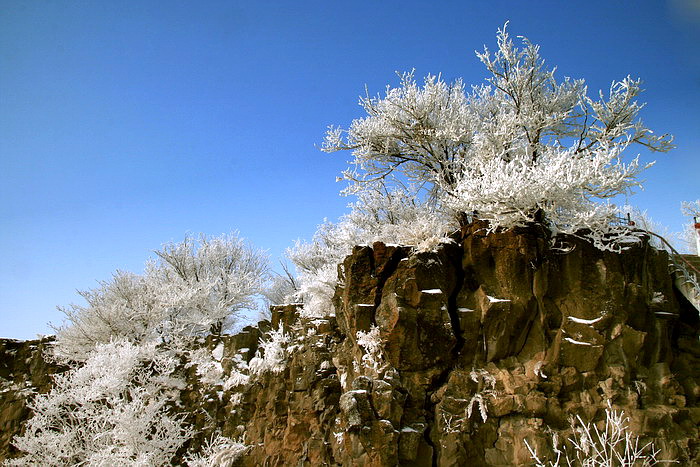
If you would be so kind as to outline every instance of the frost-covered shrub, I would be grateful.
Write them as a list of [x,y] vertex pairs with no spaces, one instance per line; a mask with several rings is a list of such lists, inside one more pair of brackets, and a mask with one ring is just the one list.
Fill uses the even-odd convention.
[[229,390],[235,387],[248,384],[250,381],[250,376],[249,372],[243,372],[238,370],[231,373],[229,377],[224,382],[223,390]]
[[[363,350],[363,354],[361,358],[361,365],[368,370],[376,374],[386,365],[383,353],[383,342],[381,338],[380,328],[373,324],[368,332],[358,331],[356,335],[357,339],[357,343]],[[359,364],[356,370],[359,371]]]
[[456,210],[474,212],[478,218],[489,221],[491,229],[516,227],[543,220],[555,235],[562,233],[575,235],[582,231],[599,249],[618,249],[622,243],[639,240],[638,235],[626,225],[618,222],[619,208],[613,204],[594,202],[596,192],[626,193],[631,186],[629,180],[635,179],[640,169],[636,160],[627,165],[619,161],[620,154],[605,147],[583,158],[575,157],[571,148],[567,153],[560,150],[545,150],[539,156],[537,164],[532,163],[530,154],[512,155],[507,161],[500,158],[473,161],[465,166],[451,192],[446,198],[446,203]]
[[591,423],[585,423],[579,416],[571,420],[572,437],[560,444],[557,434],[552,433],[552,447],[556,457],[552,460],[541,460],[538,456],[536,450],[524,440],[533,460],[538,467],[557,467],[561,465],[591,467],[636,466],[642,467],[656,465],[658,452],[650,442],[640,447],[639,438],[629,431],[628,423],[630,418],[624,416],[624,412],[614,410],[608,400],[608,406],[605,410],[606,418],[603,430],[598,429],[596,425]]
[[173,375],[177,360],[152,344],[136,345],[123,340],[106,344],[98,344],[83,364],[55,377],[55,387],[47,394],[40,394],[29,404],[34,416],[27,421],[24,433],[13,440],[14,445],[24,453],[22,457],[7,461],[7,465],[57,466],[81,464],[111,466],[117,465],[152,466],[169,465],[175,452],[192,434],[183,424],[181,418],[171,413],[168,406],[178,395],[185,383]]
[[205,347],[196,349],[187,352],[189,363],[185,366],[195,366],[195,370],[198,377],[199,381],[205,385],[211,386],[223,383],[224,370],[222,364],[224,346],[221,342],[213,351]]
[[365,243],[372,243],[378,241],[390,244],[398,244],[412,246],[421,251],[434,249],[440,242],[445,240],[448,234],[457,229],[458,225],[451,216],[447,215],[433,200],[422,200],[416,197],[413,189],[399,188],[390,191],[384,190],[365,190],[357,194],[358,200],[350,205],[351,212],[340,220],[356,227]]
[[496,397],[497,393],[495,389],[496,383],[494,376],[484,369],[475,369],[470,372],[470,379],[474,382],[478,384],[478,391],[473,395],[468,404],[465,415],[465,419],[471,419],[474,407],[478,407],[479,413],[483,422],[486,422],[488,418],[488,412],[487,399],[491,397]]
[[281,325],[278,330],[271,330],[267,339],[261,338],[259,343],[262,354],[259,349],[255,356],[248,364],[249,370],[251,375],[259,376],[266,372],[279,373],[285,369],[290,352],[289,347],[291,340],[291,335],[284,333],[284,329]]
[[227,376],[222,364],[224,359],[223,355],[224,347],[223,343],[219,343],[212,351],[205,347],[186,352],[189,360],[186,367],[194,366],[199,382],[204,385],[205,390],[215,386],[221,386],[224,391],[229,390],[234,387],[247,384],[250,378],[250,373],[248,364],[239,353],[231,357],[231,368],[230,372]]
[[553,69],[547,69],[537,46],[523,38],[521,49],[515,46],[504,28],[498,31],[498,49],[493,55],[487,50],[476,54],[488,71],[487,83],[467,92],[461,79],[449,84],[439,76],[427,75],[422,86],[417,83],[412,73],[403,73],[399,88],[388,87],[385,96],[360,98],[367,115],[353,121],[347,130],[330,127],[322,149],[326,151],[352,150],[355,168],[343,174],[351,183],[347,190],[352,193],[381,189],[408,181],[429,192],[439,208],[447,214],[456,213],[462,222],[477,218],[489,221],[492,229],[519,226],[534,222],[547,226],[555,233],[581,234],[592,240],[598,248],[619,249],[618,241],[628,242],[635,234],[628,227],[615,222],[617,208],[606,201],[640,187],[640,174],[652,164],[640,163],[638,158],[625,159],[626,150],[635,143],[656,151],[667,151],[673,147],[669,135],[657,136],[641,122],[639,115],[643,105],[636,101],[641,92],[641,81],[628,77],[612,83],[607,96],[589,97],[584,80],[556,80]]
[[379,242],[412,246],[419,250],[432,250],[458,227],[452,218],[439,209],[430,201],[421,201],[413,196],[409,190],[397,189],[391,191],[368,190],[358,193],[358,200],[350,205],[351,211],[339,219],[338,223],[324,222],[318,229],[310,243],[297,242],[287,253],[297,269],[299,286],[297,296],[304,304],[301,315],[311,317],[321,317],[333,314],[332,298],[338,283],[338,266],[351,253],[354,246]]
[[333,307],[331,302],[338,280],[337,267],[351,251],[353,246],[362,243],[361,233],[358,226],[347,222],[340,222],[336,224],[325,221],[317,229],[311,242],[305,242],[297,241],[294,247],[287,250],[287,255],[295,265],[298,276],[299,288],[296,295],[297,300],[305,303],[300,314],[310,317],[321,317],[333,314]]
[[234,440],[219,435],[205,442],[202,452],[188,455],[185,460],[189,467],[232,467],[237,460],[248,450],[249,446],[245,445],[241,440]]

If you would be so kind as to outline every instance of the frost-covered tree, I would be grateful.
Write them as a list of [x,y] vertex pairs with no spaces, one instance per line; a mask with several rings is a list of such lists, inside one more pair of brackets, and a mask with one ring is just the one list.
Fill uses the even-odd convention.
[[262,292],[264,308],[259,315],[264,319],[271,319],[270,307],[274,305],[282,305],[296,302],[296,296],[299,291],[299,285],[298,280],[293,273],[287,263],[281,262],[283,273],[273,273],[268,283]]
[[182,423],[182,418],[171,413],[168,406],[184,383],[175,377],[173,373],[177,365],[177,360],[151,343],[137,345],[124,340],[97,345],[83,364],[55,377],[55,385],[49,393],[39,395],[29,404],[34,416],[28,420],[23,435],[14,438],[13,444],[23,452],[24,456],[6,461],[7,465],[47,466],[86,465],[113,466],[153,466],[170,465],[174,454],[192,434]]
[[64,325],[55,328],[57,335],[57,342],[54,348],[56,356],[63,360],[83,360],[93,351],[96,344],[100,343],[105,344],[114,339],[126,339],[135,343],[160,340],[162,317],[153,285],[144,277],[132,273],[117,271],[110,281],[101,281],[98,288],[78,292],[87,305],[73,304],[68,307],[58,307],[67,316]]
[[207,333],[219,334],[230,327],[240,311],[255,308],[255,297],[262,292],[268,274],[269,260],[264,252],[253,247],[235,234],[210,238],[202,234],[197,241],[188,236],[182,242],[165,244],[161,250],[155,252],[159,260],[149,263],[145,276],[154,286],[159,304],[163,307],[166,320],[180,332],[192,335]]
[[683,214],[691,218],[700,218],[700,200],[697,200],[693,202],[682,202],[681,206],[681,210]]
[[368,116],[353,121],[347,130],[330,127],[324,142],[324,151],[352,150],[354,169],[345,172],[344,177],[352,182],[346,191],[357,193],[376,186],[390,186],[407,180],[427,190],[443,209],[452,210],[463,222],[476,218],[489,221],[492,228],[508,228],[534,222],[546,224],[553,232],[575,233],[583,230],[600,248],[609,248],[612,240],[626,239],[630,229],[610,224],[618,212],[615,206],[604,201],[639,187],[641,172],[652,164],[641,164],[638,159],[624,160],[626,149],[635,143],[656,151],[666,151],[672,148],[670,135],[657,136],[638,118],[643,105],[636,100],[641,92],[641,81],[628,77],[612,83],[608,94],[590,98],[583,80],[557,80],[553,69],[547,69],[536,45],[523,38],[521,49],[515,46],[504,28],[498,31],[498,50],[493,54],[487,49],[477,55],[489,73],[486,84],[474,87],[468,93],[461,79],[449,84],[439,76],[428,75],[421,87],[410,72],[402,74],[399,88],[388,88],[384,97],[364,97],[359,101]]
[[266,253],[254,248],[235,233],[211,238],[202,235],[196,240],[188,236],[182,242],[165,244],[156,254],[156,259],[148,262],[144,276],[118,271],[110,281],[100,282],[99,288],[79,292],[88,304],[59,308],[67,316],[64,324],[55,328],[57,335],[55,353],[60,358],[70,360],[83,360],[96,344],[109,342],[114,339],[125,339],[135,343],[146,342],[176,343],[178,339],[211,333],[218,334],[230,327],[243,309],[255,309],[257,296],[261,292],[267,278],[268,260]]
[[[178,402],[179,391],[185,384],[175,373],[176,368],[189,358],[203,383],[219,382],[223,346],[217,347],[218,360],[206,362],[198,352],[186,351],[190,337],[221,333],[231,325],[240,311],[255,308],[257,298],[267,280],[268,260],[266,253],[252,247],[235,233],[212,238],[202,235],[197,239],[187,236],[183,242],[165,244],[148,264],[144,276],[118,271],[110,281],[100,282],[96,289],[80,292],[86,303],[65,308],[66,322],[58,328],[53,354],[71,369],[57,377],[50,393],[36,396],[30,407],[34,413],[23,435],[15,438],[14,443],[24,454],[9,465],[171,465],[175,453],[193,434],[183,423],[183,418],[171,414],[169,407]],[[231,463],[244,447],[222,437],[205,449],[204,457],[193,454],[190,460],[196,465],[215,460]],[[224,383],[224,387],[240,384],[249,377],[237,372]]]

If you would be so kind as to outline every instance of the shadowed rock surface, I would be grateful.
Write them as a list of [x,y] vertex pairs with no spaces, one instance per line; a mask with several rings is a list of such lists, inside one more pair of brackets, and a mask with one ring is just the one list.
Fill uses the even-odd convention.
[[0,339],[0,460],[12,455],[17,455],[17,450],[10,444],[13,436],[20,433],[24,421],[32,415],[26,404],[34,394],[49,392],[52,386],[52,375],[65,369],[47,361],[45,357],[45,351],[53,340],[52,336],[41,339],[25,341],[10,339]]

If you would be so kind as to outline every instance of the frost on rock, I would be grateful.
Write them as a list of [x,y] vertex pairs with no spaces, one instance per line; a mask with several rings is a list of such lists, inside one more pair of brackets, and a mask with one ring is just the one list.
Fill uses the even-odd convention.
[[590,325],[594,324],[598,322],[602,319],[602,316],[594,319],[587,319],[577,318],[572,316],[568,316],[567,319],[571,321],[576,323]]
[[542,367],[545,365],[545,361],[538,361],[535,365],[533,369],[533,373],[537,376],[543,379],[547,379],[548,378],[546,374],[542,371]]
[[503,299],[497,298],[490,296],[487,295],[487,297],[490,303],[503,302],[509,302],[512,300],[507,299]]
[[224,349],[224,345],[223,343],[219,343],[216,348],[212,351],[212,358],[217,361],[221,362],[223,358]]
[[576,340],[569,337],[565,337],[564,340],[570,343],[575,345],[588,346],[592,346],[593,344],[586,342]]

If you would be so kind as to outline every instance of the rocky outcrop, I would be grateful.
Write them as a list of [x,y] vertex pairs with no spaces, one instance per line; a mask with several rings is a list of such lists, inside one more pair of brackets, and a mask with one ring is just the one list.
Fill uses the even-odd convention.
[[[200,434],[184,449],[196,447],[217,430],[230,437],[242,436],[249,448],[239,461],[240,465],[447,466],[470,465],[532,465],[525,439],[543,458],[552,454],[551,432],[564,439],[571,434],[569,419],[575,415],[588,422],[602,422],[608,404],[629,416],[630,430],[661,450],[658,459],[676,459],[683,465],[700,464],[700,323],[697,312],[674,291],[666,254],[642,243],[620,254],[603,252],[574,237],[553,241],[536,227],[487,235],[475,224],[432,252],[417,252],[408,247],[381,244],[357,247],[341,267],[341,282],[334,299],[335,317],[324,319],[299,319],[297,306],[273,308],[272,328],[283,327],[292,337],[286,348],[287,366],[279,373],[269,372],[231,386],[203,385],[192,367],[188,371],[188,388],[183,394],[183,409]],[[223,344],[221,362],[226,376],[232,374],[241,361],[251,361],[266,328],[248,328],[244,334],[203,342],[211,351]],[[369,345],[373,335],[381,347]]]
[[0,339],[0,461],[7,457],[16,454],[16,449],[11,445],[11,441],[14,436],[20,433],[24,422],[31,414],[28,403],[33,395],[50,391],[53,381],[50,376],[65,369],[48,361],[45,357],[45,350],[53,340],[52,336],[43,339],[24,341],[9,339]]
[[[552,244],[549,236],[533,228],[487,235],[474,226],[434,252],[415,252],[407,247],[378,244],[356,248],[341,267],[343,284],[335,295],[336,318],[325,325],[329,333],[315,332],[323,353],[294,355],[284,378],[271,379],[260,388],[275,387],[275,396],[257,392],[258,401],[275,401],[274,410],[256,404],[247,439],[255,444],[243,462],[247,465],[304,465],[309,462],[331,465],[523,465],[532,463],[524,439],[544,457],[552,453],[550,432],[559,432],[561,440],[570,434],[570,417],[578,415],[584,421],[601,422],[609,403],[629,416],[630,430],[660,449],[659,459],[678,459],[684,466],[700,462],[700,387],[700,323],[696,312],[674,292],[666,254],[641,243],[620,254],[599,251],[576,237]],[[382,366],[368,365],[366,348],[358,343],[358,333],[368,333],[375,326],[383,343]],[[311,322],[296,322],[307,330],[294,332],[301,335],[314,327]],[[298,425],[309,435],[289,438]],[[278,428],[262,430],[265,422]],[[291,389],[302,384],[298,395]]]
[[[353,340],[356,333],[376,324],[381,333],[392,392],[405,401],[392,419],[375,410],[359,432],[347,421],[346,452],[361,444],[370,464],[389,465],[404,463],[448,465],[515,465],[531,461],[523,439],[543,453],[551,452],[544,428],[566,432],[572,414],[587,420],[601,420],[608,401],[630,416],[632,430],[661,448],[661,458],[697,461],[699,351],[697,314],[677,298],[670,279],[666,254],[640,244],[622,254],[604,253],[573,237],[553,247],[548,237],[534,229],[484,235],[476,226],[462,233],[455,244],[445,244],[436,252],[412,253],[409,249],[378,244],[356,249],[344,264],[345,285],[336,295],[336,311],[344,349],[337,357],[352,355],[357,362],[361,351]],[[350,384],[362,374],[347,366]],[[366,397],[350,387],[342,397]],[[384,389],[386,373],[374,380]],[[372,457],[372,453],[390,452],[389,458]],[[369,406],[374,406],[374,392],[368,391]]]

